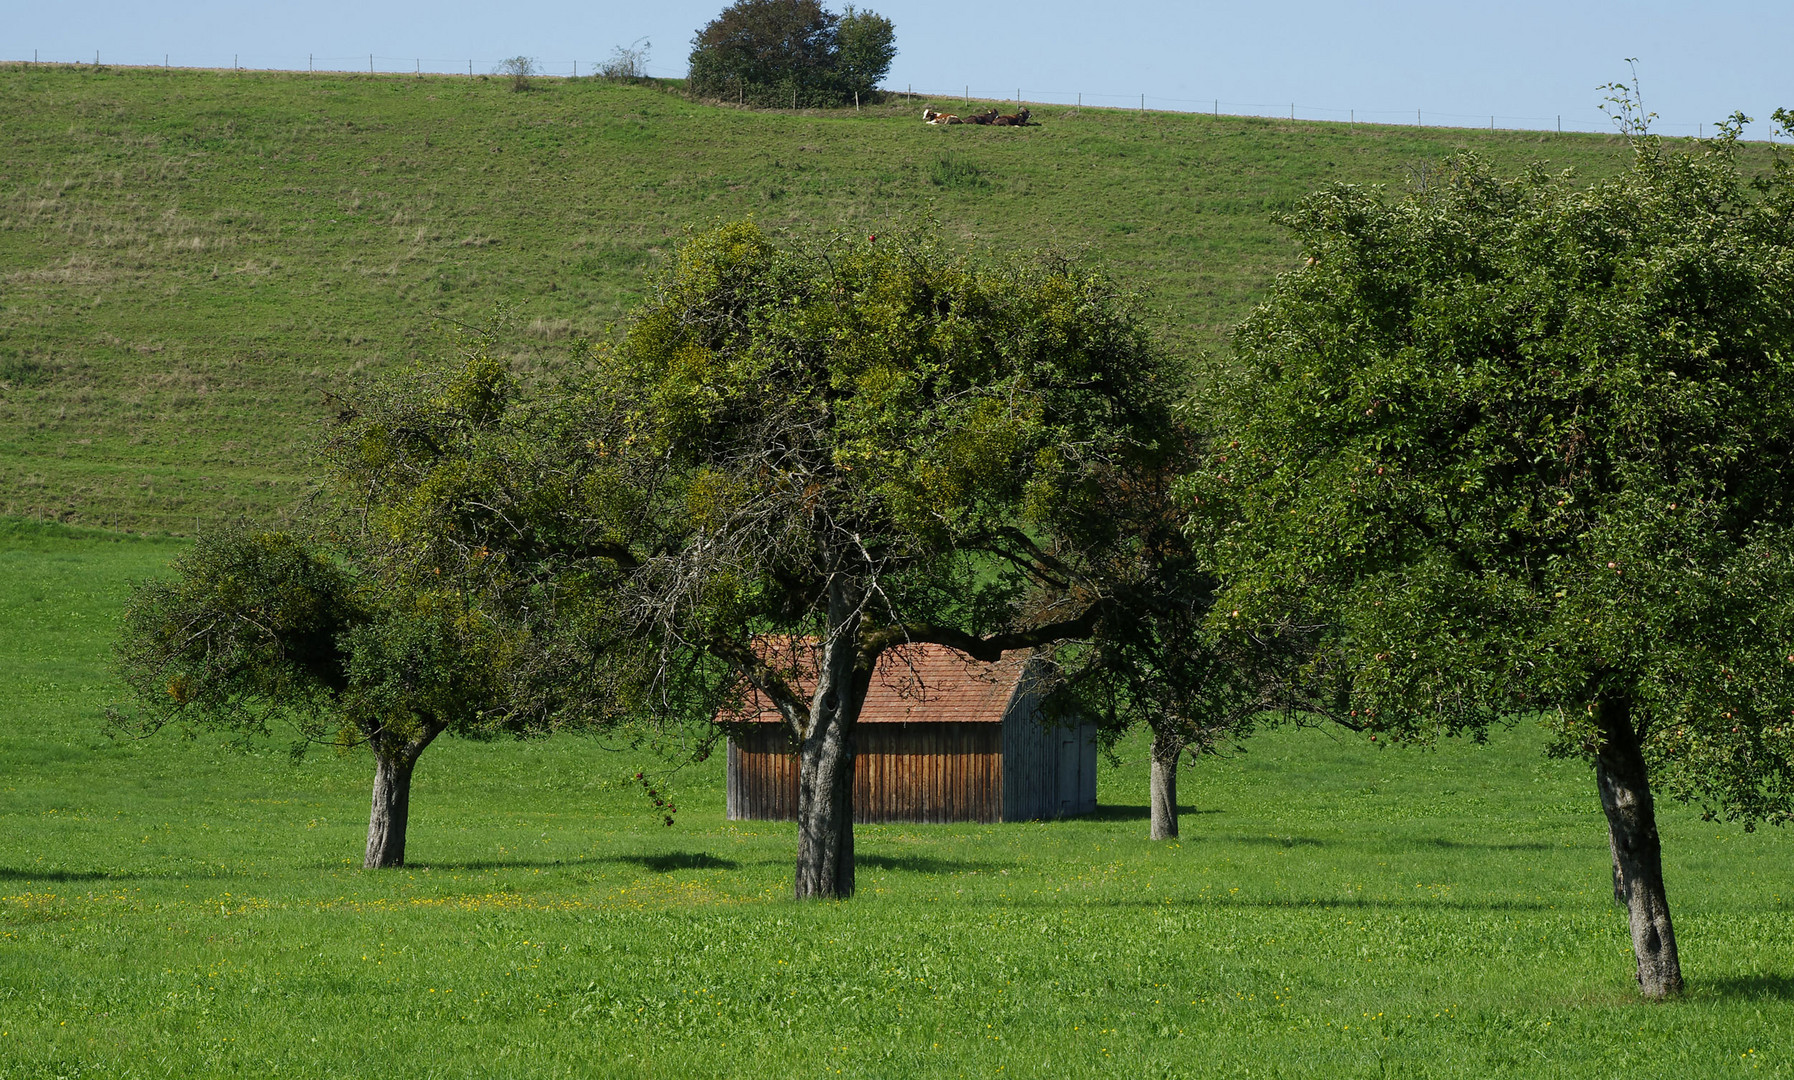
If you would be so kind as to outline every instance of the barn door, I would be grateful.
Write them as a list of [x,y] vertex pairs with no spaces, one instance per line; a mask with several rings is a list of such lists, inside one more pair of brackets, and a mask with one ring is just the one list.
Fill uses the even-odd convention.
[[1080,796],[1081,752],[1079,733],[1077,728],[1061,727],[1056,729],[1059,741],[1057,760],[1057,782],[1056,815],[1063,816],[1076,813]]

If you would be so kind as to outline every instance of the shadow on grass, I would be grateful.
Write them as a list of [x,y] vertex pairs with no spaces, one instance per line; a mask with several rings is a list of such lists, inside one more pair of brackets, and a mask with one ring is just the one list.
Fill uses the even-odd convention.
[[[1562,905],[1539,901],[1507,900],[1467,901],[1438,897],[1416,898],[1397,897],[1283,898],[1255,899],[1232,896],[1160,896],[1094,902],[1091,908],[1151,910],[1171,913],[1192,908],[1295,912],[1308,911],[1412,912],[1452,911],[1468,915],[1522,912],[1562,911]],[[1064,909],[1058,901],[1050,898],[1018,898],[1009,901],[1009,907]]]
[[1224,835],[1211,838],[1216,840],[1247,845],[1283,848],[1302,847],[1316,847],[1329,846],[1334,842],[1308,837],[1287,835],[1283,836],[1269,835]]
[[735,870],[741,865],[736,861],[701,852],[676,852],[651,855],[623,855],[609,856],[599,860],[637,865],[650,870],[663,873],[679,870],[708,869]]
[[919,855],[895,855],[863,854],[855,853],[856,866],[872,869],[893,870],[923,874],[942,874],[976,872],[988,872],[1009,868],[1009,864],[1001,863],[946,859]]
[[540,860],[517,859],[513,860],[476,860],[449,862],[435,861],[408,862],[394,869],[437,872],[448,871],[490,871],[528,869],[567,868],[601,860],[544,859]]
[[[1095,811],[1074,817],[1056,820],[1077,821],[1116,822],[1150,820],[1150,807],[1146,805],[1099,805]],[[1213,808],[1203,809],[1187,806],[1180,806],[1178,810],[1179,817],[1216,814],[1222,811]]]
[[1794,976],[1779,974],[1754,974],[1695,982],[1697,990],[1704,987],[1723,1000],[1772,1000],[1785,1002],[1794,1001]]
[[171,879],[190,876],[186,874],[158,873],[143,871],[86,871],[35,869],[21,869],[9,867],[0,867],[0,881],[53,882],[68,882],[122,880]]
[[1552,845],[1538,841],[1526,841],[1503,843],[1487,843],[1458,841],[1447,838],[1433,838],[1424,842],[1436,847],[1448,849],[1473,849],[1499,851],[1539,851],[1551,849]]

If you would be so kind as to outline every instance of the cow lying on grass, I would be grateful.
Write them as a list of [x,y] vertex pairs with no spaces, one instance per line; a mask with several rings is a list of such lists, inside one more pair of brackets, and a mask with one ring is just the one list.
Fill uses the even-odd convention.
[[999,115],[998,110],[993,107],[984,112],[973,114],[963,118],[955,114],[941,113],[929,107],[924,109],[923,118],[925,123],[936,125],[974,124],[1000,126],[1027,126],[1030,122],[1030,111],[1026,108],[1020,108],[1016,114]]

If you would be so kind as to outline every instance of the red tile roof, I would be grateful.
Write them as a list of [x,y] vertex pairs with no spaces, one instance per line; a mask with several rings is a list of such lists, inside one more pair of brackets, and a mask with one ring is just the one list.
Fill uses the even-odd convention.
[[[1001,723],[1026,667],[1028,656],[1016,652],[995,663],[979,662],[943,645],[913,644],[891,648],[882,654],[859,718],[861,723],[946,722]],[[716,720],[734,722],[781,722],[780,713],[756,690],[751,689],[739,707],[720,709]],[[797,658],[796,688],[806,696],[814,690],[814,647]]]

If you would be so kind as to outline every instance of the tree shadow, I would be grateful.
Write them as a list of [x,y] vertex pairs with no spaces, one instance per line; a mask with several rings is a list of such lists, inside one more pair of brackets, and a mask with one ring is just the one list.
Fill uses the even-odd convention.
[[924,874],[968,873],[991,872],[1010,868],[1007,864],[998,863],[955,860],[918,855],[895,855],[861,854],[856,853],[855,860],[857,866],[871,869],[892,870]]
[[1696,983],[1697,990],[1705,988],[1718,997],[1730,1000],[1759,1000],[1794,1001],[1794,975],[1757,973],[1749,975],[1726,977]]
[[545,860],[516,859],[512,860],[489,860],[406,862],[401,869],[428,871],[491,871],[502,870],[564,868],[600,860],[583,860],[551,859]]
[[1448,849],[1473,849],[1497,851],[1540,851],[1547,850],[1553,845],[1540,841],[1522,841],[1506,843],[1487,843],[1458,841],[1441,837],[1436,837],[1425,841],[1433,846]]
[[1248,845],[1283,848],[1300,847],[1316,847],[1331,846],[1332,842],[1310,837],[1295,836],[1230,835],[1213,837],[1217,840]]
[[[1150,820],[1150,805],[1099,805],[1095,811],[1064,820],[1094,821],[1101,822],[1121,822]],[[1200,815],[1219,814],[1221,810],[1210,808],[1199,808],[1188,806],[1179,806],[1178,813],[1179,817]]]
[[174,879],[192,875],[130,871],[91,871],[24,869],[0,866],[0,881],[55,882],[109,881],[163,879]]
[[740,865],[736,860],[724,858],[702,852],[675,852],[655,855],[622,855],[610,856],[598,861],[606,861],[632,864],[660,873],[682,870],[715,869],[726,870],[737,870]]

